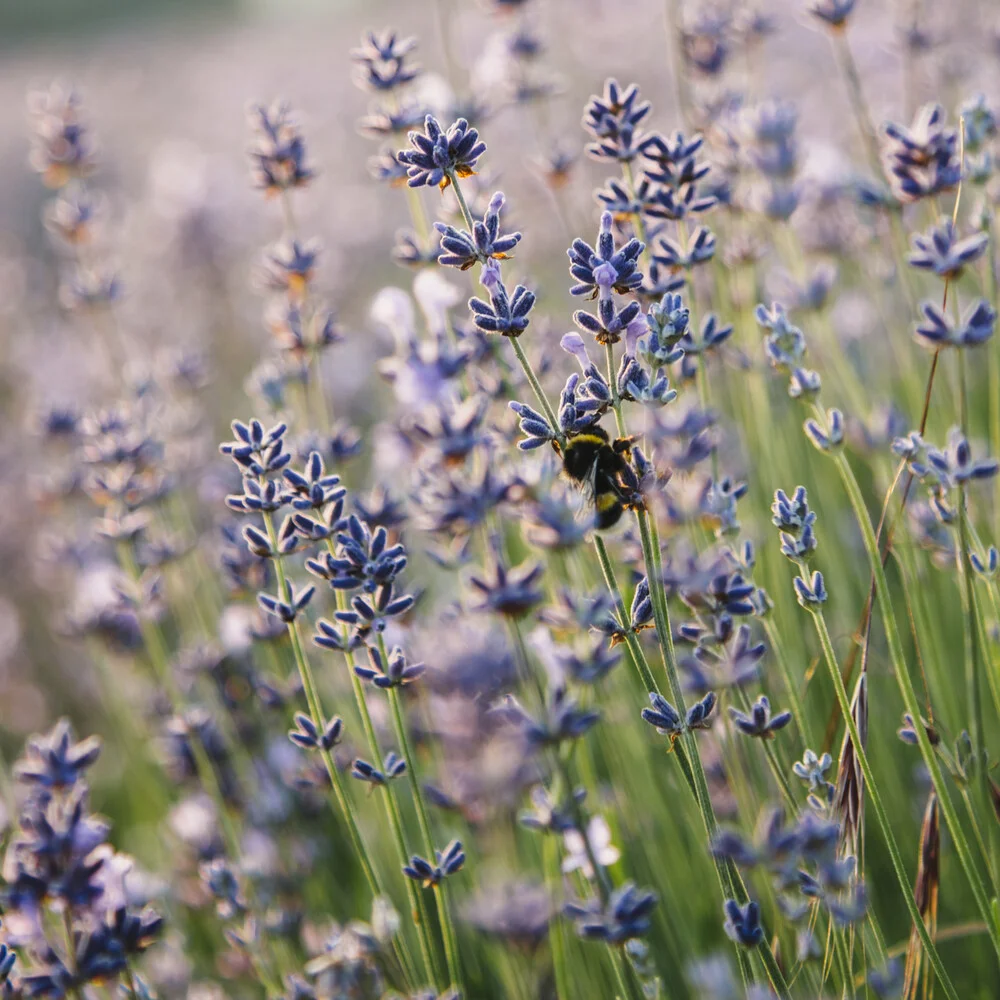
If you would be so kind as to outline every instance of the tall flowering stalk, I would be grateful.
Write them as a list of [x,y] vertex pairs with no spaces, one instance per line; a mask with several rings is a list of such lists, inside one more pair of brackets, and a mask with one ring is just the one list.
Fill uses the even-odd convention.
[[322,380],[322,359],[327,349],[339,342],[342,337],[331,310],[313,291],[314,273],[321,248],[318,241],[304,239],[299,231],[294,204],[295,193],[306,188],[314,178],[315,172],[307,157],[306,144],[299,125],[288,104],[278,102],[268,107],[254,105],[247,111],[255,142],[249,152],[253,184],[268,198],[280,198],[283,220],[283,237],[265,251],[258,268],[258,284],[270,296],[264,319],[277,347],[280,378],[287,385],[300,387],[305,396],[303,419],[321,428],[331,423]]

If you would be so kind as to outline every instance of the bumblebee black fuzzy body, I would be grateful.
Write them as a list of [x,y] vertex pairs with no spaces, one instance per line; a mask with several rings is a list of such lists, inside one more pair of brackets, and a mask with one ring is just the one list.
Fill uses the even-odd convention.
[[623,487],[631,476],[631,466],[627,463],[633,438],[619,438],[612,441],[602,426],[595,424],[584,431],[569,436],[564,446],[556,449],[561,455],[565,474],[591,496],[596,514],[596,527],[601,530],[610,528],[618,522],[625,508],[625,499],[628,493]]

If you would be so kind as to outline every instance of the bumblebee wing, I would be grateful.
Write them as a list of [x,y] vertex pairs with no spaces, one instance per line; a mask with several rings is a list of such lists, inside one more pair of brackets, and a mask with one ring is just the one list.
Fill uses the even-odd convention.
[[576,520],[582,523],[592,521],[594,517],[594,510],[596,506],[598,497],[597,490],[597,482],[598,462],[595,458],[586,476],[576,483],[577,489],[584,501],[576,512]]

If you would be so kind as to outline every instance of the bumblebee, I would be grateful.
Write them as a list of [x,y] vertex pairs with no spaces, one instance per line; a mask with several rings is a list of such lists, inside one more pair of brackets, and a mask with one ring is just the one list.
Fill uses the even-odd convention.
[[629,462],[633,437],[619,438],[612,441],[602,426],[595,424],[584,431],[569,436],[563,448],[553,441],[553,446],[561,458],[566,476],[577,484],[593,502],[596,514],[596,526],[599,530],[608,529],[617,523],[635,491],[635,475]]

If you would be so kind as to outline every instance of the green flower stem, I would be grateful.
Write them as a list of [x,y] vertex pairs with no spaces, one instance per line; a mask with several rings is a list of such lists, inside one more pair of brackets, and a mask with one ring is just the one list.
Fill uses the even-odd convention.
[[[627,630],[629,618],[616,577],[603,537],[595,532],[594,537],[594,545],[606,584],[616,608],[622,627]],[[645,690],[649,692],[658,692],[659,688],[653,676],[645,655],[635,635],[628,631],[626,642]]]
[[[406,193],[409,212],[412,224],[422,244],[427,245],[430,234],[430,228],[425,209],[418,190],[404,183],[404,188]],[[399,98],[395,91],[390,91],[386,98],[392,110],[398,112],[400,108]]]
[[[703,352],[698,356],[696,372],[696,379],[700,405],[707,414],[711,408],[711,395],[708,377],[708,352]],[[712,477],[714,482],[719,480],[719,462],[718,447],[713,447],[711,453]]]
[[[891,828],[890,821],[877,785],[850,706],[850,700],[842,679],[831,639],[822,609],[810,609],[828,668],[867,788],[868,796],[883,834],[898,881],[911,919],[942,988],[950,1000],[958,1000],[958,996],[945,969],[928,930],[916,904],[903,860]],[[923,734],[919,721],[914,728]],[[879,592],[881,596],[883,583],[879,582]],[[888,618],[883,608],[883,617]],[[916,713],[913,718],[920,719]]]
[[515,659],[517,664],[519,678],[525,684],[530,684],[534,690],[538,707],[543,712],[546,704],[546,693],[541,683],[538,672],[532,669],[527,648],[519,622],[516,618],[508,616],[506,622],[511,640],[515,650]]
[[834,945],[834,951],[838,959],[838,963],[840,967],[842,994],[845,998],[855,996],[855,989],[853,984],[852,963],[852,958],[845,933],[842,929],[838,929],[831,924],[831,933]]
[[[992,811],[989,777],[987,772],[982,687],[983,659],[986,654],[987,644],[980,641],[986,630],[974,589],[973,573],[970,558],[970,536],[975,536],[975,531],[969,516],[965,486],[959,483],[959,518],[956,556],[962,597],[963,627],[963,643],[969,716],[972,731],[971,738],[975,759],[975,777],[978,783],[981,808],[988,814]],[[965,349],[960,347],[957,351],[960,427],[965,438],[969,436],[969,401]],[[985,867],[990,876],[991,886],[995,886],[994,866],[988,858]],[[959,299],[957,293],[953,298],[956,317],[960,322]],[[971,815],[972,811],[967,789],[963,789],[962,794]],[[979,836],[979,829],[973,815],[974,833]],[[952,219],[957,218],[958,202],[957,197]],[[995,695],[996,689],[990,678],[990,693]],[[996,847],[995,827],[991,842]],[[962,134],[964,149],[964,124]]]
[[[585,854],[594,874],[602,903],[606,904],[612,890],[610,879],[604,867],[598,863],[587,833],[588,824],[581,805],[573,796],[574,785],[569,770],[567,760],[557,748],[551,755],[554,769],[563,788],[572,818],[583,841]],[[519,624],[516,620],[511,620],[511,633],[521,674],[526,679],[530,676],[535,682],[541,706],[544,710],[545,695],[538,680],[537,672],[532,670],[526,645]],[[593,795],[595,789],[588,789]]]
[[[337,805],[347,826],[350,838],[373,896],[384,895],[384,890],[360,831],[356,813],[331,754],[328,750],[319,750],[330,779]],[[287,624],[287,629],[299,675],[306,698],[309,713],[313,723],[321,733],[327,723],[319,699],[314,677],[302,644],[296,621]],[[272,515],[266,511],[262,516],[274,556],[273,563],[282,599],[287,600],[290,594],[281,557],[277,555],[278,545]]]
[[[696,378],[699,400],[703,410],[709,411],[711,403],[711,396],[708,378],[708,350],[703,350],[697,355],[696,366]],[[697,302],[696,292],[691,269],[685,267],[684,274],[685,287],[689,316],[689,327],[691,331],[698,331]],[[687,246],[688,232],[686,221],[678,219],[676,225],[678,238],[683,245]],[[719,458],[717,448],[713,448],[711,452],[712,476],[714,481],[719,479]]]
[[[889,592],[888,585],[872,526],[864,502],[863,494],[845,455],[839,452],[836,456],[837,466],[860,528],[871,566],[876,578],[876,593],[890,654],[890,658],[907,712],[917,721],[920,717],[920,704],[909,675]],[[923,760],[929,771],[951,836],[962,867],[973,891],[981,917],[987,923],[993,947],[1000,957],[1000,927],[993,919],[983,886],[973,863],[967,839],[954,808],[940,764],[924,728],[918,723],[914,728]],[[904,881],[905,895],[908,901],[913,901]]]
[[[137,788],[131,780],[123,780],[123,786],[137,816],[147,815],[161,817],[166,815],[170,807],[170,793],[164,778],[163,762],[157,758],[134,708],[122,691],[119,679],[114,676],[115,664],[109,660],[104,650],[92,636],[86,643],[90,659],[97,673],[102,695],[102,707],[112,728],[129,757],[129,766],[142,776],[142,783]],[[0,758],[0,799],[12,817],[18,815],[17,798],[10,772],[4,761]]]
[[[404,717],[398,688],[392,687],[388,692],[395,733],[407,765],[406,772],[408,776],[425,851],[432,862],[434,857],[434,847],[425,800],[417,772],[416,757],[411,744]],[[459,963],[456,933],[447,895],[441,886],[435,886],[435,897],[441,927],[450,984],[455,989],[462,991],[462,977]],[[388,655],[383,637],[380,633],[377,642],[384,663],[388,665]]]
[[[620,621],[627,630],[628,616],[613,568],[603,538],[595,532],[594,541],[605,582],[615,604]],[[653,674],[637,637],[634,633],[627,632],[625,642],[644,688],[649,692],[661,693]],[[701,801],[686,746],[679,740],[674,744],[673,751],[687,786],[692,796],[701,810]],[[714,863],[723,897],[735,896],[729,870],[723,862],[715,859]],[[737,956],[744,984],[748,985],[752,978],[749,961],[745,953],[738,948]]]
[[967,785],[961,784],[959,788],[959,793],[966,811],[980,855],[980,860],[988,873],[991,881],[991,886],[994,896],[1000,895],[1000,889],[997,884],[990,858],[989,850],[977,819],[974,805]]
[[689,123],[691,98],[690,90],[691,82],[684,77],[684,54],[682,46],[682,19],[683,5],[681,0],[666,0],[664,11],[664,26],[667,37],[667,47],[677,111],[685,123]]
[[[303,426],[308,428],[312,420],[318,421],[319,426],[326,427],[331,425],[332,417],[321,379],[320,368],[320,352],[315,346],[308,349],[305,370],[305,383],[296,394],[302,411]],[[281,192],[281,202],[285,237],[289,240],[297,239],[298,228],[291,191],[284,187]],[[305,323],[312,328],[317,320],[315,314],[306,314],[305,309],[308,296],[308,288],[303,291],[301,305]]]
[[789,707],[793,714],[795,725],[798,729],[804,746],[809,747],[814,746],[810,729],[798,688],[792,673],[779,636],[772,622],[767,618],[763,618],[762,624],[784,685]]
[[[783,796],[793,815],[799,810],[799,803],[792,791],[785,770],[778,759],[773,740],[769,739],[762,739],[757,742],[761,742],[768,765]],[[742,709],[748,713],[752,710],[751,699],[742,688],[738,688]]]
[[[648,232],[642,213],[638,211],[633,216],[636,234],[644,245],[641,259],[644,269],[648,270],[649,265],[652,254],[652,248],[649,241]],[[622,164],[622,172],[630,194],[635,197],[636,185],[631,162],[627,161]]]
[[[995,651],[987,665],[986,675],[994,706],[1000,715],[1000,659]],[[994,619],[1000,621],[1000,597],[996,580],[986,581],[987,597],[989,601],[989,607]],[[981,636],[983,650],[989,649],[988,635]],[[974,528],[971,532],[974,544],[981,550]],[[980,626],[984,625],[979,614]]]
[[[563,793],[574,824],[581,838],[584,850],[602,906],[607,906],[614,887],[607,869],[598,861],[589,838],[589,824],[581,804],[573,795],[574,785],[568,762],[568,754],[564,754],[559,748],[554,748],[551,754],[554,770]],[[619,987],[626,998],[640,1000],[642,996],[635,993],[636,987],[625,966],[619,949],[609,943],[608,950],[612,966]],[[526,645],[518,623],[512,620],[511,631],[521,674],[527,678],[529,674],[537,680],[537,674],[531,668]],[[544,705],[544,695],[539,686],[539,695]],[[555,863],[558,869],[558,851]]]
[[[817,325],[818,336],[810,342],[810,350],[815,349],[819,345],[822,351],[822,371],[832,370],[848,399],[853,412],[860,417],[869,412],[871,400],[848,355],[842,348],[832,324],[829,310],[821,309],[816,312],[814,321]],[[805,264],[808,255],[801,239],[788,219],[778,230],[786,266],[795,277],[804,284],[808,279],[808,272]],[[898,359],[900,366],[906,364],[913,368],[912,351],[907,351],[906,356]]]
[[[350,839],[373,897],[385,896],[385,890],[360,831],[357,814],[330,751],[322,748],[319,751],[331,783],[336,804],[347,826]],[[286,625],[300,679],[303,687],[311,720],[319,732],[323,731],[327,720],[322,708],[314,676],[302,643],[296,620]],[[262,515],[270,544],[275,554],[273,561],[281,598],[287,600],[291,597],[281,557],[277,555],[277,539],[272,515],[265,511]],[[397,939],[395,947],[401,966],[412,974],[412,962],[402,942]],[[425,954],[429,975],[434,970]],[[422,926],[418,921],[418,933]]]
[[[881,563],[883,570],[891,552],[896,530],[908,504],[914,480],[914,473],[908,472],[903,488],[901,501],[885,532],[885,540],[881,547]],[[854,634],[864,637],[864,651],[870,639],[876,584],[876,575],[871,573],[868,593]],[[934,351],[925,386],[919,428],[919,434],[924,435],[928,419],[934,383],[941,352],[940,347]],[[874,533],[877,543],[881,542],[886,525],[891,499],[906,468],[906,461],[902,459],[883,500],[880,516]],[[846,660],[842,675],[846,684],[850,682],[857,654],[863,648],[855,645]],[[827,744],[836,728],[838,708],[836,703],[832,708],[827,728]],[[948,282],[946,281],[942,309],[947,305]]]
[[[844,31],[836,29],[833,34],[834,47],[840,69],[846,82],[850,104],[860,133],[869,168],[875,178],[882,177],[882,171],[875,125],[864,92],[858,68]],[[915,312],[916,300],[906,263],[907,245],[899,213],[890,209],[888,213],[892,242],[897,264],[911,312]]]
[[612,343],[605,343],[605,348],[607,371],[607,380],[612,393],[612,405],[616,423],[616,428],[620,437],[628,436],[622,412],[621,399],[615,373],[614,349]]
[[[223,794],[217,773],[197,733],[191,732],[189,742],[197,775],[203,787],[213,801],[218,815],[220,825],[229,853],[234,860],[240,857],[240,837]],[[167,695],[172,711],[180,717],[183,713],[183,699],[174,676],[165,640],[159,625],[138,614],[144,647],[155,677]],[[123,542],[118,547],[119,562],[133,585],[139,586],[141,575],[130,543]]]
[[[833,685],[862,771],[870,800],[883,835],[910,917],[944,991],[953,1000],[957,1000],[957,996],[914,900],[906,870],[880,794],[851,707],[851,703],[837,664],[837,658],[823,612],[818,609],[810,609]],[[878,584],[880,596],[885,585],[884,574]],[[914,728],[927,737],[919,723]],[[876,562],[881,570],[876,551]],[[919,719],[919,714],[914,714],[914,719]],[[868,522],[868,534],[872,527]],[[883,608],[883,617],[887,617]]]
[[474,221],[458,180],[457,175],[449,171],[446,175],[455,194],[469,234],[474,232]]
[[623,1000],[643,1000],[643,994],[633,975],[629,975],[630,970],[626,966],[621,948],[609,944],[608,948],[618,988],[621,992]]
[[[560,431],[558,420],[524,351],[520,344],[518,337],[508,337],[515,355],[547,420],[560,443],[564,442],[564,436]],[[447,174],[454,190],[464,219],[469,232],[473,232],[474,224],[472,217],[457,177],[453,174]]]
[[[971,566],[969,562],[969,518],[966,501],[967,497],[964,484],[958,484],[959,510],[956,560],[962,597],[963,625],[963,641],[969,716],[972,730],[972,745],[978,761],[983,761],[983,710],[982,687],[978,637],[973,618],[976,608]],[[967,437],[969,432],[968,396],[965,349],[957,348],[957,361],[959,380],[959,398],[960,424],[963,435]],[[977,766],[985,793],[987,778],[985,768]],[[956,312],[958,308],[958,295],[954,296]]]
[[[437,955],[432,943],[428,911],[423,895],[411,879],[404,878],[411,917],[416,926],[426,981],[440,984],[443,980],[437,962]],[[343,655],[351,680],[357,706],[370,752],[377,768],[384,771],[384,760],[368,707],[363,685],[353,668],[353,659],[346,647]],[[401,815],[395,790],[391,783],[383,789],[385,809],[401,868],[409,863],[409,853],[406,846]],[[406,974],[412,983],[418,982],[418,977],[404,940],[400,942],[400,961]],[[346,604],[342,590],[336,590],[336,602],[338,610],[344,610]],[[328,548],[333,551],[333,544],[328,539]]]
[[[439,983],[443,981],[438,964],[438,956],[432,942],[429,914],[424,897],[412,880],[404,877],[411,918],[416,926],[424,971],[425,981]],[[384,789],[386,811],[401,867],[409,863],[409,856],[406,846],[401,814],[395,791],[390,785]],[[418,982],[419,978],[413,966],[413,961],[404,942],[401,946],[400,960],[412,982]],[[381,770],[384,766],[383,758],[373,734],[369,737],[370,751],[375,759],[376,766]],[[359,695],[360,680],[355,676],[354,681],[356,697],[364,698],[363,690]],[[371,722],[366,705],[362,716],[368,716],[366,734]]]
[[406,185],[408,207],[412,223],[421,242],[426,245],[430,235],[430,229],[425,208],[419,194],[418,190]]
[[543,413],[560,441],[564,441],[564,437],[561,433],[557,417],[549,402],[533,369],[517,337],[508,337],[516,357],[542,409]]
[[860,75],[844,30],[833,29],[832,34],[836,56],[847,85],[849,99],[870,169],[877,178],[881,175],[881,165],[874,123],[865,97]]
[[[557,1000],[570,1000],[573,995],[571,988],[565,935],[562,920],[553,920],[550,925],[549,940],[552,957]],[[561,894],[562,876],[560,861],[559,842],[555,835],[547,834],[543,846],[546,880],[549,892],[554,900]]]
[[[987,349],[989,361],[989,429],[990,451],[995,456],[1000,455],[1000,350],[994,341]],[[1000,309],[1000,278],[998,278],[997,229],[996,212],[994,208],[987,216],[987,226],[986,230],[989,240],[986,258],[988,295],[994,312]],[[998,519],[997,526],[1000,527],[1000,505],[998,505]]]
[[[191,731],[189,743],[197,775],[202,786],[213,801],[227,850],[234,862],[241,857],[241,837],[224,797],[218,775],[198,734]],[[182,715],[183,699],[176,683],[170,663],[166,643],[161,630],[155,622],[150,622],[140,615],[139,620],[145,649],[154,673],[166,694],[174,714]],[[130,543],[121,543],[118,548],[120,563],[126,574],[134,584],[138,584],[141,574]],[[272,996],[280,994],[280,983],[277,987],[260,958],[253,963],[265,987]],[[249,883],[247,888],[251,903],[256,904],[254,889]]]
[[[683,718],[686,714],[686,707],[678,673],[665,591],[661,579],[650,579],[650,569],[655,576],[657,564],[647,511],[639,510],[637,514],[641,543],[649,581],[657,635],[659,641],[669,689],[675,706]],[[677,742],[677,750],[685,749],[696,792],[696,798],[709,841],[715,836],[718,827],[704,769],[693,732],[687,731]],[[731,863],[715,862],[723,892],[743,904],[749,898],[739,873]],[[779,997],[788,997],[789,988],[768,944],[764,940],[756,950],[771,984]]]
[[438,911],[441,918],[441,928],[447,964],[452,987],[462,994],[462,982],[458,943],[452,916],[448,888],[445,884],[438,884],[434,888],[435,899]]

